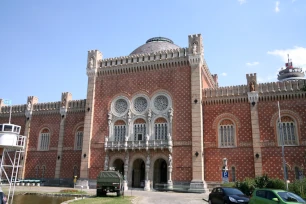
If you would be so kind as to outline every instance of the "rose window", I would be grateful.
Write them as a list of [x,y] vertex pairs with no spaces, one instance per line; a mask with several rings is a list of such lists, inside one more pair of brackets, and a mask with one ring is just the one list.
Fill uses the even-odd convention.
[[127,109],[128,104],[127,104],[126,100],[122,99],[120,99],[116,101],[115,104],[115,111],[120,114],[125,112]]
[[157,96],[154,101],[154,106],[157,110],[162,111],[166,109],[167,109],[168,105],[168,100],[166,96],[160,95],[161,96]]
[[138,112],[142,112],[146,110],[148,103],[147,105],[147,100],[143,97],[139,97],[135,99],[134,104],[134,109]]

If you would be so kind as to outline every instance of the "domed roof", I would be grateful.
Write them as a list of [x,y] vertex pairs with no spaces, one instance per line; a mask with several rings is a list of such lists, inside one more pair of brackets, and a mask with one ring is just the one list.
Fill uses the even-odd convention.
[[167,38],[161,37],[153,37],[155,38],[151,38],[145,42],[147,43],[145,44],[144,44],[139,47],[133,51],[130,55],[138,54],[142,54],[149,53],[158,52],[163,50],[167,50],[180,48],[180,47],[174,44],[173,41]]

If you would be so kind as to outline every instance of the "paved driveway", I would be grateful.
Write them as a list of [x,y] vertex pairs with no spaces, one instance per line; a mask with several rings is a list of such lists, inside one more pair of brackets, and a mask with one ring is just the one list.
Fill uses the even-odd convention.
[[134,201],[135,204],[144,204],[148,203],[153,204],[164,204],[168,203],[183,204],[206,204],[207,202],[203,200],[203,198],[207,200],[208,196],[208,193],[201,194],[191,193],[184,193],[168,192],[164,192],[150,191],[150,192],[131,190],[133,191],[129,190],[125,192],[125,195],[129,195],[137,196],[137,197]]

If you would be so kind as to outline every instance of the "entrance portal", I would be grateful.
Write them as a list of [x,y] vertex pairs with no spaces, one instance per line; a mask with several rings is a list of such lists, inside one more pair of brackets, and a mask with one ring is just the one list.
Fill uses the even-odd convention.
[[143,160],[139,159],[138,159],[133,162],[132,178],[132,187],[141,188],[139,187],[144,187],[145,179],[145,164]]
[[118,171],[124,176],[124,162],[120,159],[116,159],[113,164],[113,167],[115,167],[115,170]]
[[163,159],[159,159],[155,161],[154,166],[153,184],[153,188],[156,188],[156,185],[161,184],[167,184],[167,164],[165,160]]

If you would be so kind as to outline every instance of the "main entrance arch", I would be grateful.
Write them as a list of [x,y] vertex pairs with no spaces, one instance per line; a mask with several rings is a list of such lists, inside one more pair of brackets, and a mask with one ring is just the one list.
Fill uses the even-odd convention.
[[153,184],[153,188],[156,188],[158,184],[167,184],[167,180],[168,180],[167,176],[168,172],[167,162],[163,159],[157,159],[154,164]]
[[133,162],[132,175],[132,187],[140,188],[144,187],[145,177],[145,164],[143,160],[141,159],[137,159]]

